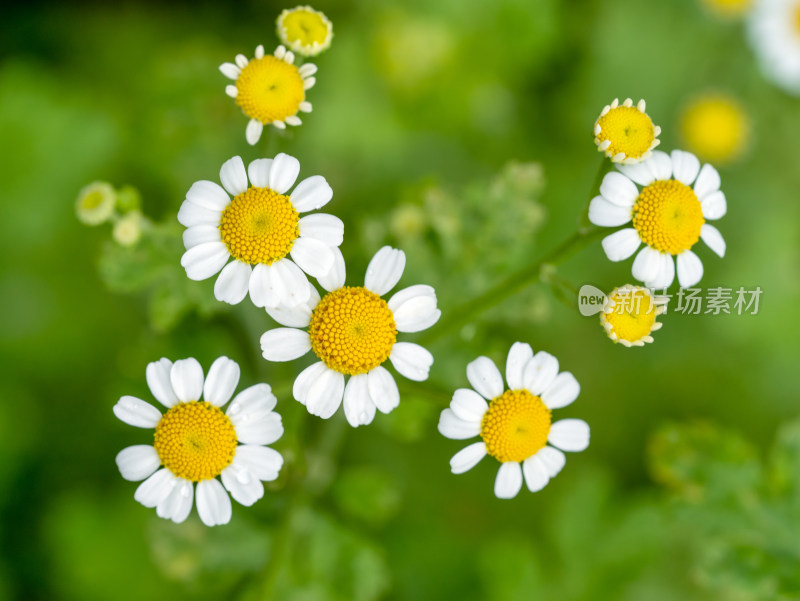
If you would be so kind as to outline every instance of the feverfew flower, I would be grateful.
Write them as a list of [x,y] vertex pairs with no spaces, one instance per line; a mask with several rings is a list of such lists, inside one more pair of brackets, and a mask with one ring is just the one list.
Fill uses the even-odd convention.
[[652,333],[664,325],[655,318],[664,312],[664,299],[655,297],[649,289],[631,285],[626,285],[615,289],[609,294],[600,316],[600,322],[610,339],[627,347],[638,346],[653,342]]
[[319,278],[328,274],[334,264],[334,249],[342,243],[343,223],[336,217],[327,214],[299,215],[322,207],[331,200],[333,192],[324,177],[316,175],[303,180],[287,195],[299,175],[300,165],[296,158],[280,153],[273,159],[256,159],[246,169],[239,155],[225,162],[220,171],[221,186],[211,181],[197,181],[189,190],[178,214],[178,221],[188,229],[182,234],[186,252],[180,260],[190,280],[204,280],[220,272],[214,288],[215,298],[236,305],[249,293],[253,303],[260,307],[274,307],[308,302],[310,292],[306,274]]
[[563,451],[577,452],[586,449],[589,443],[590,431],[585,421],[578,419],[563,419],[553,423],[550,411],[570,405],[580,393],[580,386],[570,372],[559,372],[558,359],[543,351],[535,354],[529,344],[517,342],[510,349],[506,365],[506,378],[509,388],[504,388],[502,375],[492,360],[487,357],[479,357],[467,366],[467,377],[474,389],[456,389],[449,407],[442,411],[438,427],[441,434],[452,439],[465,439],[480,436],[482,440],[462,449],[449,461],[453,474],[464,473],[476,465],[487,453],[501,463],[494,486],[495,496],[506,499],[515,497],[522,487],[523,479],[531,492],[538,492],[562,469],[566,461]]
[[685,108],[680,119],[682,136],[689,150],[704,160],[712,161],[718,164],[727,163],[739,158],[747,145],[750,131],[749,118],[739,103],[732,97],[719,93],[708,93],[693,99]]
[[331,21],[321,12],[315,10],[309,6],[299,6],[293,9],[285,9],[279,16],[277,20],[277,31],[282,43],[298,54],[305,56],[316,56],[330,47],[333,34],[333,27]]
[[199,517],[208,527],[230,522],[232,510],[229,494],[240,504],[250,506],[264,495],[263,481],[276,480],[283,463],[280,453],[265,446],[278,440],[283,434],[282,417],[273,411],[277,401],[268,384],[258,384],[242,391],[234,397],[225,414],[221,409],[231,398],[239,380],[239,365],[226,357],[220,357],[212,364],[205,382],[200,364],[192,358],[172,362],[165,358],[149,364],[146,371],[146,379],[152,394],[167,410],[165,414],[151,404],[132,396],[122,396],[112,410],[121,421],[136,427],[155,429],[153,445],[132,445],[117,454],[116,463],[124,479],[131,481],[145,481],[135,490],[134,499],[146,507],[155,507],[159,516],[180,523],[188,517],[195,499]]
[[766,76],[787,92],[794,95],[800,95],[800,0],[757,0],[749,17],[749,38]]
[[650,156],[650,151],[660,143],[658,136],[662,129],[655,125],[645,111],[645,100],[640,100],[634,107],[632,99],[628,98],[620,105],[617,98],[611,104],[604,107],[594,126],[595,143],[600,151],[616,163],[632,164],[640,162]]
[[116,199],[116,193],[113,187],[109,183],[97,181],[90,184],[83,188],[79,193],[76,203],[76,214],[79,220],[84,224],[92,226],[99,225],[109,220],[113,216]]
[[294,65],[294,54],[283,46],[279,46],[273,55],[265,55],[264,47],[260,45],[255,49],[255,58],[249,60],[242,54],[237,55],[234,63],[225,63],[220,66],[220,71],[235,83],[226,87],[226,94],[234,99],[243,112],[250,120],[246,128],[246,139],[250,145],[256,144],[260,138],[265,125],[271,125],[284,130],[287,124],[295,126],[302,124],[297,111],[311,112],[312,108],[311,104],[305,100],[305,92],[315,84],[314,73],[318,70],[314,64],[306,63],[299,67]]
[[606,237],[601,244],[610,261],[620,261],[632,256],[643,242],[645,246],[633,261],[632,275],[650,288],[659,289],[670,287],[674,279],[677,261],[677,275],[681,287],[694,286],[703,276],[703,262],[690,250],[701,238],[720,257],[724,256],[726,248],[725,242],[719,231],[705,221],[718,219],[725,215],[727,209],[725,196],[720,190],[720,176],[713,166],[706,164],[701,167],[698,159],[691,153],[676,150],[670,155],[656,150],[650,158],[639,164],[618,166],[619,172],[608,173],[601,184],[600,195],[592,199],[589,208],[589,220],[599,226],[616,227],[632,221],[633,227],[620,230]]
[[378,251],[367,268],[364,286],[345,286],[345,263],[338,249],[335,266],[330,275],[318,281],[329,293],[321,298],[310,284],[312,298],[305,304],[291,308],[266,309],[278,323],[289,327],[268,330],[261,338],[262,355],[269,361],[290,361],[312,351],[320,360],[300,373],[294,383],[293,394],[295,399],[305,405],[309,413],[326,419],[332,417],[344,400],[344,412],[349,423],[354,427],[371,423],[377,410],[387,414],[399,405],[400,397],[394,378],[382,364],[389,360],[400,374],[414,381],[426,380],[433,361],[431,353],[417,344],[396,341],[398,332],[417,332],[428,328],[437,322],[440,316],[434,289],[425,285],[415,285],[396,292],[387,302],[381,296],[387,293],[398,283],[405,267],[405,253],[387,246]]

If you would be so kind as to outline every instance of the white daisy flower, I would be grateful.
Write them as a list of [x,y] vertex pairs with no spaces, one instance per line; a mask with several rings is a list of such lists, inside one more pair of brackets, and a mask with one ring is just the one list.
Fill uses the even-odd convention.
[[681,287],[689,287],[698,283],[703,276],[703,264],[691,249],[701,238],[720,257],[725,256],[726,244],[718,229],[705,221],[722,218],[726,212],[726,199],[720,188],[720,176],[714,167],[709,164],[702,165],[692,153],[676,150],[669,155],[656,150],[650,158],[636,165],[619,165],[619,172],[608,173],[601,184],[600,194],[591,201],[589,208],[589,219],[594,224],[607,227],[617,227],[632,221],[633,227],[620,230],[606,237],[601,244],[611,261],[622,261],[633,255],[643,242],[646,246],[637,254],[632,267],[632,275],[650,288],[659,289],[670,287],[674,279],[677,261],[677,275]]
[[649,289],[631,285],[626,285],[614,289],[608,296],[600,315],[600,322],[606,333],[613,342],[621,344],[626,347],[638,347],[653,342],[652,333],[658,330],[663,326],[662,322],[657,321],[657,317],[665,312],[668,298],[655,296]]
[[250,506],[264,495],[263,481],[276,480],[283,463],[281,454],[266,446],[278,440],[283,434],[282,417],[273,411],[277,401],[268,384],[257,384],[236,395],[224,414],[221,409],[231,398],[239,380],[239,365],[226,357],[220,357],[212,364],[205,382],[201,365],[193,358],[172,362],[165,358],[149,364],[146,371],[147,383],[154,397],[168,409],[165,414],[151,404],[132,396],[122,396],[112,410],[121,421],[138,428],[155,428],[154,445],[135,445],[122,450],[115,459],[123,478],[130,481],[143,481],[134,494],[135,500],[149,508],[155,507],[159,517],[181,523],[187,518],[195,500],[199,517],[208,527],[230,522],[232,510],[229,494],[241,505]]
[[615,163],[631,164],[640,162],[648,158],[652,150],[661,143],[658,137],[661,132],[661,128],[655,125],[645,110],[646,104],[642,98],[635,106],[631,98],[627,98],[621,105],[616,98],[611,104],[604,107],[594,126],[595,143],[599,151],[603,153]]
[[236,103],[250,120],[246,128],[246,141],[253,146],[259,141],[265,125],[272,125],[280,129],[285,129],[287,125],[297,126],[302,123],[297,112],[311,112],[312,106],[306,99],[305,92],[314,86],[317,68],[314,64],[306,63],[299,67],[294,64],[294,54],[283,46],[278,46],[273,56],[265,54],[264,47],[260,44],[255,51],[255,58],[249,60],[242,54],[237,55],[234,63],[224,63],[219,68],[222,74],[235,82],[224,89],[227,95],[235,99]]
[[113,215],[117,196],[116,191],[108,182],[92,182],[92,183],[81,189],[75,207],[77,217],[84,224],[92,226],[99,225],[111,219]]
[[749,16],[749,39],[759,59],[762,69],[767,77],[790,94],[800,95],[800,0],[757,0]]
[[334,265],[334,251],[343,241],[343,223],[339,218],[326,214],[299,215],[322,207],[331,200],[333,192],[324,177],[317,175],[304,179],[289,193],[298,176],[300,165],[297,158],[281,153],[273,159],[257,159],[250,163],[247,172],[239,155],[225,162],[220,171],[222,186],[210,181],[197,181],[189,190],[178,214],[178,221],[188,229],[182,234],[186,251],[180,260],[190,280],[204,280],[220,272],[214,291],[216,299],[236,305],[249,293],[253,303],[261,308],[304,303],[309,297],[308,275],[319,278],[327,275]]
[[315,10],[309,6],[299,6],[293,9],[285,9],[279,16],[277,20],[277,29],[278,35],[282,42],[292,50],[304,56],[316,56],[329,47],[333,36],[333,26],[330,20],[321,12]]
[[579,419],[562,419],[552,424],[551,411],[571,404],[580,392],[579,384],[570,372],[559,372],[558,359],[543,351],[535,354],[529,344],[517,342],[510,349],[506,365],[506,378],[509,388],[504,388],[502,375],[493,361],[487,357],[479,357],[467,365],[467,376],[474,389],[456,389],[449,407],[442,411],[438,426],[439,432],[448,438],[461,440],[479,436],[483,439],[470,445],[455,454],[450,461],[451,471],[456,475],[468,471],[488,453],[501,463],[495,482],[494,490],[496,497],[506,499],[516,497],[524,481],[531,492],[538,492],[561,471],[566,461],[563,451],[578,452],[588,448],[590,433],[588,423]]
[[301,372],[294,383],[293,395],[311,414],[327,419],[335,413],[344,399],[344,412],[349,423],[354,427],[371,423],[377,410],[387,414],[399,404],[399,392],[394,378],[382,364],[389,360],[400,374],[414,381],[426,381],[433,359],[431,353],[417,344],[396,341],[397,332],[418,332],[435,324],[441,315],[433,287],[423,285],[415,285],[396,292],[387,302],[380,297],[387,293],[398,283],[405,266],[404,252],[386,246],[378,251],[367,268],[364,286],[345,287],[345,263],[338,248],[336,264],[328,277],[320,279],[320,283],[328,292],[322,299],[310,285],[312,298],[305,304],[290,308],[266,309],[279,324],[289,326],[268,331],[260,338],[263,355],[268,361],[290,361],[312,351],[320,360]]

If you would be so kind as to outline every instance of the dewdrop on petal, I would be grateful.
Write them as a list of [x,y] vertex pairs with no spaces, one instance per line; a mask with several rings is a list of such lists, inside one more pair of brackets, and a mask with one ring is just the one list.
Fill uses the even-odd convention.
[[299,6],[293,9],[285,9],[279,16],[277,20],[277,33],[282,42],[293,51],[303,56],[309,57],[316,56],[330,47],[333,34],[333,26],[330,20],[321,12],[315,10],[309,6]]
[[628,98],[620,105],[617,98],[609,105],[605,106],[594,125],[595,143],[598,147],[598,151],[602,152],[615,163],[631,164],[639,162],[649,157],[651,152],[661,142],[658,138],[661,132],[661,128],[655,125],[645,111],[645,101],[641,100],[634,106],[632,99]]
[[112,237],[119,245],[127,247],[133,246],[140,240],[142,233],[143,217],[141,213],[137,211],[132,211],[127,214],[116,221],[112,231]]
[[93,226],[99,225],[107,221],[113,216],[116,199],[116,192],[110,183],[97,181],[90,184],[85,187],[80,191],[76,204],[76,214],[79,220],[86,225]]
[[657,316],[664,312],[664,299],[654,296],[648,288],[630,285],[626,285],[615,289],[609,294],[604,307],[600,314],[600,322],[610,339],[627,347],[636,346],[643,346],[654,341],[651,334],[662,327],[662,323],[656,320]]

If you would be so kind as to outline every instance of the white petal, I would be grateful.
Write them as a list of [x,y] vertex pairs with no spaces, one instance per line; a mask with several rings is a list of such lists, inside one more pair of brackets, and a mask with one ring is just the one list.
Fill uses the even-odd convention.
[[723,192],[718,190],[707,195],[701,202],[701,208],[704,218],[714,220],[721,218],[727,213],[727,207],[726,198]]
[[720,189],[721,181],[719,174],[715,168],[709,164],[705,164],[700,171],[694,186],[694,191],[701,202],[710,194]]
[[302,120],[296,115],[290,115],[285,118],[285,123],[288,125],[294,126],[298,126],[302,124]]
[[190,201],[184,201],[179,210],[177,217],[179,223],[188,228],[189,227],[200,225],[219,225],[221,215],[221,211],[204,208]]
[[332,268],[325,276],[318,278],[319,283],[326,291],[332,291],[344,286],[346,277],[346,268],[343,256],[338,247],[331,247],[334,256],[334,260]]
[[701,261],[691,250],[686,250],[677,256],[677,271],[679,284],[683,288],[694,286],[702,279],[703,273],[703,266]]
[[286,53],[286,49],[283,45],[279,45],[276,49],[274,53],[274,56],[279,59],[283,59]]
[[532,492],[536,492],[543,489],[548,483],[550,478],[546,467],[536,454],[525,460],[522,464],[522,469],[527,488]]
[[646,186],[652,183],[656,179],[652,172],[644,162],[639,163],[631,164],[621,164],[617,165],[617,169],[634,182],[642,186]]
[[588,425],[585,421],[578,419],[563,419],[552,424],[548,438],[548,442],[562,450],[576,452],[582,451],[588,447],[590,436],[590,430]]
[[178,400],[184,402],[196,401],[202,396],[204,378],[202,368],[197,360],[193,358],[184,359],[176,361],[173,365],[170,372],[170,380],[174,391]]
[[278,193],[282,194],[289,190],[295,182],[299,173],[300,167],[300,163],[296,158],[284,153],[279,153],[273,160],[269,177],[269,187]]
[[601,196],[597,196],[590,202],[588,215],[590,222],[598,226],[611,227],[620,226],[632,220],[632,212],[631,208],[621,207],[611,203]]
[[220,180],[223,186],[231,195],[236,196],[245,192],[248,188],[247,176],[244,164],[240,156],[235,156],[223,163],[220,172]]
[[159,516],[166,519],[169,519],[176,523],[182,523],[188,516],[191,510],[193,499],[193,484],[180,478],[176,478],[176,481],[169,494],[159,502],[156,508]]
[[226,415],[233,421],[235,426],[240,417],[243,421],[241,423],[257,419],[271,412],[276,406],[277,400],[269,385],[265,383],[260,383],[249,387],[241,391],[236,395],[226,411]]
[[654,151],[649,159],[644,162],[655,180],[670,180],[672,173],[672,160],[665,152],[659,151]]
[[247,66],[248,62],[249,62],[247,58],[242,54],[237,54],[235,57],[235,62],[237,66],[241,69],[242,69]]
[[395,344],[390,355],[390,360],[395,369],[402,375],[410,380],[419,381],[425,381],[428,377],[429,371],[433,361],[433,356],[428,350],[414,343],[401,342]]
[[184,253],[181,259],[181,265],[186,269],[187,278],[197,281],[203,280],[208,278],[219,272],[224,266],[230,257],[227,247],[221,242],[208,242],[197,245],[191,248]]
[[441,316],[441,312],[437,307],[437,301],[434,289],[426,285],[415,285],[399,291],[392,296],[388,303],[389,308],[393,313],[398,332],[417,332],[428,328],[436,323]]
[[316,65],[312,63],[305,63],[298,69],[300,76],[304,78],[315,74],[318,69]]
[[520,342],[515,342],[512,346],[507,357],[506,368],[506,379],[510,390],[518,390],[524,388],[524,373],[526,365],[533,357],[533,350],[529,344]]
[[222,483],[236,501],[244,506],[251,506],[264,495],[264,487],[260,480],[252,475],[246,470],[241,468],[234,463],[223,470],[220,475]]
[[208,373],[204,384],[203,395],[204,400],[215,406],[220,407],[229,401],[238,383],[240,375],[240,367],[235,361],[223,356],[215,360],[211,366]]
[[224,76],[230,79],[235,81],[240,76],[241,72],[240,68],[236,65],[232,63],[227,62],[220,65],[219,69]]
[[332,189],[326,180],[323,176],[316,175],[307,178],[300,182],[291,194],[290,199],[298,212],[302,213],[321,208],[325,205],[332,199],[333,193]]
[[154,447],[150,445],[135,445],[126,448],[119,452],[116,457],[116,463],[123,478],[129,481],[140,481],[152,475],[162,463]]
[[135,397],[126,395],[121,397],[118,402],[114,405],[113,410],[116,417],[125,423],[134,427],[147,428],[154,428],[160,420],[162,415],[155,407],[144,401]]
[[550,386],[557,376],[559,368],[558,360],[552,355],[544,351],[539,351],[527,364],[523,376],[524,388],[536,395],[540,395]]
[[694,154],[687,152],[678,150],[674,150],[671,154],[673,175],[675,179],[690,187],[698,175],[700,168],[700,162]]
[[169,408],[176,404],[178,400],[172,388],[170,377],[170,371],[172,367],[172,363],[168,358],[163,358],[158,361],[148,364],[146,371],[146,381],[154,397],[165,406]]
[[467,422],[474,422],[479,424],[489,407],[485,399],[475,391],[470,389],[457,389],[454,393],[450,404],[450,408],[457,417]]
[[193,247],[204,243],[213,242],[221,242],[221,238],[218,225],[205,224],[203,225],[198,225],[187,228],[183,233],[182,237],[184,245],[187,250]]
[[293,398],[299,402],[305,405],[309,390],[316,380],[324,374],[328,369],[323,362],[320,361],[311,365],[303,370],[297,377],[293,385]]
[[304,86],[304,90],[307,90],[311,88],[315,85],[316,81],[315,77],[306,77],[308,78],[304,78],[303,85]]
[[255,50],[255,58],[259,59],[263,58],[265,54],[265,50],[263,45],[258,45]]
[[450,463],[451,470],[453,474],[461,474],[473,468],[487,453],[485,442],[481,441],[472,444],[466,447],[457,453],[451,458]]
[[309,283],[303,271],[289,259],[280,259],[271,265],[261,264],[256,265],[251,276],[249,286],[251,299],[256,306],[263,307],[293,306],[305,302],[310,298]]
[[615,262],[624,260],[628,258],[638,249],[641,244],[641,240],[636,229],[632,228],[625,228],[614,233],[606,237],[602,240],[602,246],[607,256],[610,260]]
[[305,331],[293,328],[275,328],[264,333],[260,339],[262,354],[267,361],[288,361],[296,359],[302,356],[312,349],[309,334]]
[[491,400],[501,395],[504,391],[503,380],[500,372],[494,362],[487,357],[482,356],[467,364],[467,378],[475,390],[485,398]]
[[701,228],[701,237],[706,244],[720,257],[724,257],[726,250],[726,242],[717,228],[709,224],[704,224]]
[[197,510],[200,517],[204,524],[208,526],[213,526],[226,524],[230,521],[232,513],[232,508],[230,498],[218,480],[213,479],[201,481],[197,484],[196,499]]
[[157,506],[172,490],[175,485],[177,480],[173,474],[165,468],[156,472],[139,485],[134,494],[134,499],[141,504],[146,507],[152,508]]
[[376,405],[371,401],[368,385],[368,377],[366,373],[361,375],[351,376],[345,387],[343,403],[345,415],[348,422],[351,426],[356,427],[370,424],[374,418],[376,411]]
[[393,376],[383,366],[377,366],[366,374],[368,382],[368,388],[370,397],[377,408],[383,413],[388,414],[399,405],[400,399],[398,388]]
[[327,368],[324,372],[313,382],[308,391],[305,404],[308,411],[313,415],[326,419],[330,418],[336,411],[342,402],[345,381],[343,374],[334,371]]
[[621,173],[613,171],[605,175],[600,187],[600,194],[607,200],[614,205],[628,209],[632,208],[639,194],[637,187],[630,179]]
[[247,124],[245,133],[246,135],[246,141],[251,145],[255,145],[259,141],[262,134],[264,125],[260,121],[256,119],[251,119]]
[[657,274],[652,280],[645,282],[645,286],[655,289],[661,289],[668,288],[673,283],[675,276],[675,261],[672,255],[668,253],[659,253],[659,264]]
[[[231,418],[236,430],[237,439],[242,443],[253,445],[263,445],[273,443],[281,438],[284,432],[281,416],[275,412],[260,410],[254,411],[242,412]],[[262,408],[266,405],[262,404]]]
[[554,477],[559,473],[566,463],[566,458],[563,452],[550,446],[546,446],[540,449],[536,455],[548,471],[550,478]]
[[255,187],[259,187],[264,188],[269,186],[269,176],[271,169],[272,159],[263,158],[254,160],[248,165],[248,175],[251,185]]
[[186,195],[186,199],[190,202],[202,208],[214,211],[221,211],[225,209],[230,202],[230,198],[223,188],[219,185],[211,181],[204,180],[193,183]]
[[468,422],[456,416],[451,409],[447,408],[441,412],[438,427],[439,432],[446,437],[452,439],[464,439],[471,438],[480,434],[481,428],[480,422]]
[[561,372],[540,396],[547,407],[552,410],[564,407],[572,403],[578,396],[580,392],[580,386],[573,374],[569,372]]
[[519,463],[515,462],[507,462],[502,464],[498,471],[495,483],[494,491],[496,496],[501,499],[509,499],[515,497],[521,489],[523,480],[521,467]]
[[283,305],[273,308],[267,307],[266,312],[277,322],[281,325],[294,328],[303,328],[309,325],[312,312],[320,300],[319,294],[313,286],[309,282],[310,296],[307,302],[290,307]]
[[661,264],[661,253],[658,251],[646,245],[637,255],[632,266],[632,273],[635,278],[643,282],[650,282],[657,278]]
[[234,463],[236,463],[248,471],[257,479],[265,481],[271,481],[276,479],[283,464],[283,458],[281,454],[273,449],[264,446],[248,445],[241,445],[237,447]]
[[297,265],[304,271],[313,277],[320,277],[328,274],[333,266],[334,256],[329,246],[323,242],[312,238],[307,238],[299,237],[294,243],[290,252],[292,258]]
[[377,252],[371,260],[367,268],[365,279],[365,287],[369,290],[380,296],[390,291],[397,283],[401,278],[405,265],[406,258],[405,253],[401,250],[394,249],[388,246],[384,246]]
[[234,259],[223,268],[215,283],[214,290],[215,299],[234,305],[239,303],[244,299],[248,292],[249,288],[249,283],[252,272],[251,266],[238,260]]
[[226,85],[225,90],[226,95],[230,96],[229,97],[234,99],[238,97],[239,92],[237,86],[230,84],[232,85]]
[[301,218],[298,223],[300,236],[307,238],[312,238],[323,242],[329,246],[340,246],[343,240],[344,224],[339,218],[329,214],[311,214]]

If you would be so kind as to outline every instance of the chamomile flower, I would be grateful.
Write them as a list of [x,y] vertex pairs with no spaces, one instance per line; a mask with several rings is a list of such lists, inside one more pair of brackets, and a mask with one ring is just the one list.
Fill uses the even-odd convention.
[[682,136],[689,150],[702,159],[712,161],[718,164],[730,162],[741,156],[748,142],[750,128],[749,119],[741,105],[732,97],[719,93],[709,93],[693,99],[685,108],[680,119]]
[[79,193],[75,208],[78,219],[83,223],[90,226],[99,225],[111,219],[114,213],[114,209],[116,200],[116,193],[113,187],[108,182],[93,182],[82,189]]
[[285,129],[286,125],[298,126],[302,123],[297,112],[311,112],[312,106],[306,100],[305,92],[315,84],[314,74],[318,68],[310,62],[298,67],[294,64],[294,54],[282,45],[278,47],[273,55],[265,54],[264,47],[260,45],[255,49],[255,56],[251,61],[241,54],[237,55],[234,63],[225,63],[220,66],[220,71],[235,83],[226,87],[226,94],[234,99],[245,115],[250,118],[246,130],[246,139],[250,145],[256,144],[260,138],[265,125],[272,125],[280,129]]
[[284,327],[267,331],[261,338],[262,355],[269,361],[290,361],[312,351],[319,360],[300,373],[294,382],[293,395],[312,414],[326,419],[331,417],[343,402],[346,419],[354,427],[371,423],[377,410],[389,414],[400,402],[399,392],[393,376],[382,366],[388,359],[401,375],[416,381],[426,380],[433,361],[431,353],[417,344],[397,341],[397,332],[418,332],[435,324],[440,316],[434,289],[425,285],[414,285],[397,292],[387,301],[380,297],[387,293],[398,283],[405,267],[405,253],[387,246],[379,250],[369,263],[364,286],[345,286],[345,263],[338,249],[335,267],[320,283],[328,293],[321,298],[310,285],[312,298],[306,304],[290,308],[267,309],[268,314]]
[[645,111],[645,100],[640,100],[634,107],[632,99],[628,98],[620,105],[617,98],[611,104],[604,107],[594,126],[595,143],[600,151],[616,163],[631,164],[640,162],[650,156],[650,152],[661,142],[658,138],[661,132],[661,128],[655,125]]
[[452,473],[459,474],[468,471],[488,454],[501,462],[495,482],[494,491],[497,498],[514,498],[522,488],[523,477],[530,492],[537,492],[562,470],[566,460],[563,451],[582,452],[589,444],[590,430],[586,422],[578,419],[563,419],[552,423],[552,411],[569,405],[576,399],[580,391],[579,383],[570,372],[559,372],[558,360],[543,350],[535,354],[529,344],[517,342],[510,349],[506,364],[506,377],[508,388],[504,387],[502,375],[493,361],[487,357],[480,357],[467,365],[467,377],[473,389],[456,389],[449,408],[442,410],[438,427],[441,434],[452,439],[465,439],[480,436],[482,440],[469,445],[454,455],[450,462]]
[[610,339],[627,347],[638,346],[653,342],[652,333],[664,325],[656,320],[657,316],[664,312],[664,300],[654,296],[649,289],[631,285],[626,285],[615,289],[608,295],[603,310],[600,314],[600,322]]
[[168,410],[164,414],[151,404],[133,396],[122,396],[112,410],[121,421],[135,427],[155,429],[153,445],[143,444],[125,448],[115,458],[122,477],[130,481],[143,481],[134,494],[134,499],[146,507],[155,508],[160,517],[179,523],[187,518],[195,501],[200,519],[209,527],[230,522],[232,510],[229,494],[242,505],[250,506],[264,495],[263,481],[276,480],[283,463],[281,454],[266,446],[278,440],[283,434],[282,417],[273,411],[277,401],[268,384],[257,384],[238,393],[223,414],[222,408],[231,398],[239,381],[240,367],[227,357],[220,357],[212,365],[205,380],[201,365],[193,357],[172,362],[165,358],[147,365],[146,379],[152,395]]
[[749,26],[750,40],[766,76],[790,94],[800,95],[800,0],[757,0],[749,18]]
[[240,303],[249,292],[252,302],[259,307],[275,307],[306,302],[309,297],[308,275],[318,278],[327,275],[334,265],[334,250],[343,240],[343,223],[335,216],[317,213],[300,218],[300,214],[320,208],[331,200],[333,192],[323,176],[316,175],[304,179],[289,193],[299,174],[300,164],[296,158],[280,153],[273,159],[256,159],[246,169],[239,155],[225,162],[220,171],[221,186],[211,181],[197,181],[189,190],[178,214],[178,221],[187,228],[183,235],[186,251],[180,260],[190,280],[204,280],[220,272],[214,290],[216,299],[232,304]]
[[606,237],[601,244],[610,261],[622,261],[632,256],[643,242],[646,246],[637,254],[632,267],[632,275],[650,288],[660,289],[669,287],[674,281],[677,261],[677,276],[681,287],[689,287],[699,282],[703,274],[703,264],[691,248],[701,239],[720,257],[725,255],[726,245],[720,231],[705,221],[718,219],[725,215],[727,209],[725,196],[720,190],[720,176],[714,167],[709,164],[701,166],[699,160],[691,153],[675,150],[670,155],[656,150],[650,158],[639,164],[618,166],[619,172],[608,173],[601,184],[600,195],[592,199],[589,208],[589,220],[598,226],[617,227],[632,221],[633,227],[620,230]]
[[298,54],[305,56],[316,56],[330,47],[333,34],[333,26],[330,20],[321,12],[315,10],[309,6],[299,6],[293,9],[285,9],[279,16],[277,20],[277,31],[282,43]]

